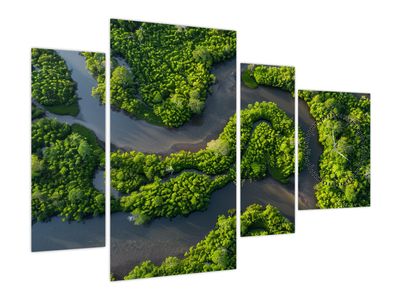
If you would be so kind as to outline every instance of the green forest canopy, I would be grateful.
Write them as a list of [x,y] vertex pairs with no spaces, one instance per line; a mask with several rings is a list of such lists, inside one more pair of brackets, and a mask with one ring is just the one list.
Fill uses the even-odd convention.
[[[295,147],[294,139],[295,129],[293,120],[273,102],[256,102],[253,104],[249,104],[247,109],[241,111],[241,151],[242,155],[241,164],[241,170],[242,178],[247,179],[260,179],[265,178],[269,174],[274,178],[284,183],[287,182],[289,177],[294,174],[295,162]],[[299,156],[299,164],[301,164],[303,159],[302,152]],[[302,133],[298,134],[302,139]]]
[[204,105],[209,87],[215,81],[215,77],[210,73],[212,65],[234,57],[236,53],[236,31],[189,27],[119,20],[111,20],[111,48],[113,57],[118,56],[123,57],[129,65],[129,71],[125,66],[115,67],[112,72],[111,85],[111,104],[135,116],[157,124],[162,124],[169,127],[179,127],[188,121],[193,114],[201,113]]
[[305,100],[309,107],[311,114],[316,121],[319,135],[319,140],[323,147],[323,152],[320,158],[319,167],[320,182],[315,187],[318,208],[334,208],[370,206],[370,96],[358,96],[351,93],[335,92],[324,92],[300,90],[299,97]]
[[33,222],[50,220],[54,216],[60,216],[64,220],[75,220],[79,221],[87,217],[99,215],[104,213],[105,200],[104,195],[93,187],[93,179],[95,171],[104,165],[104,151],[97,143],[94,133],[80,125],[70,125],[56,121],[55,119],[41,118],[32,123],[32,218]]
[[68,68],[64,60],[54,50],[44,49],[32,48],[31,54],[32,64],[32,98],[42,105],[46,106],[46,109],[54,113],[61,114],[67,114],[75,116],[79,113],[79,107],[77,103],[78,99],[76,92],[76,84],[71,77],[71,72]]
[[277,208],[269,204],[264,207],[258,204],[253,204],[248,206],[245,211],[241,215],[240,221],[241,223],[241,236],[247,236],[270,235],[279,234],[294,233],[294,224],[282,215]]
[[275,87],[288,91],[294,96],[295,86],[295,68],[286,66],[277,66],[255,65],[249,64],[247,69],[242,72],[242,79],[245,85],[250,88],[257,88],[258,85],[261,85]]

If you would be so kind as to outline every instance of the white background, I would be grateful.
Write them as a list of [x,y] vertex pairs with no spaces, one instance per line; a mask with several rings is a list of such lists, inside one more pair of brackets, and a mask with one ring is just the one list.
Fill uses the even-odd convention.
[[[396,1],[336,1],[242,1],[236,4],[232,1],[205,0],[197,1],[107,1],[34,1],[1,1],[0,7],[1,37],[1,117],[1,198],[0,299],[127,299],[160,297],[164,299],[225,299],[235,297],[253,299],[399,299],[400,258],[399,235],[399,156],[398,139],[400,68],[400,16]],[[109,248],[35,253],[30,251],[30,47],[45,47],[78,50],[109,51],[109,17],[231,29],[238,30],[238,61],[296,66],[297,88],[303,88],[367,92],[372,93],[372,208],[297,212],[296,235],[238,239],[238,270],[232,271],[113,283],[109,282]]]

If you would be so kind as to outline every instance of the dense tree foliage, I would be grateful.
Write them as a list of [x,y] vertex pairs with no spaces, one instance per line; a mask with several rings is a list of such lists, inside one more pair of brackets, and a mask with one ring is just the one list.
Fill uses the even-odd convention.
[[279,234],[294,233],[294,224],[287,219],[281,214],[277,208],[269,204],[264,207],[258,204],[252,204],[246,208],[246,209],[241,215],[240,222],[241,220],[241,236],[247,236],[268,235]]
[[236,218],[234,214],[227,216],[219,216],[214,229],[210,231],[207,236],[196,245],[192,247],[184,254],[184,258],[172,257],[167,257],[159,267],[149,260],[145,261],[133,269],[128,275],[123,278],[126,280],[130,279],[143,278],[193,273],[234,269],[236,268]]
[[128,152],[115,151],[111,155],[111,184],[116,190],[129,195],[121,198],[119,203],[114,203],[115,210],[130,211],[135,218],[135,223],[140,224],[148,221],[156,217],[173,217],[179,215],[186,215],[194,211],[206,209],[212,192],[224,186],[235,179],[235,168],[236,146],[235,142],[236,128],[236,119],[234,115],[228,122],[224,129],[217,139],[209,142],[206,149],[202,149],[196,152],[182,151],[164,156],[153,154],[146,154],[134,151]]
[[241,151],[242,155],[241,164],[241,170],[242,178],[247,179],[260,179],[265,177],[269,174],[281,182],[286,182],[289,176],[294,173],[295,159],[294,150],[295,152],[294,137],[295,130],[293,120],[273,102],[256,102],[253,104],[249,104],[247,108],[241,111]]
[[320,182],[315,187],[318,208],[333,208],[350,207],[369,206],[370,202],[370,99],[366,96],[360,97],[350,93],[330,92],[299,91],[299,97],[305,100],[309,107],[312,115],[316,121],[319,135],[319,140],[323,147],[323,152],[320,158],[319,167]]
[[[77,106],[76,84],[71,77],[71,72],[68,68],[64,60],[53,50],[33,48],[31,53],[32,65],[32,96],[37,102],[50,108],[54,106],[56,107],[55,113],[63,113],[62,107],[65,107],[64,113],[76,115],[79,110]],[[72,112],[70,107],[74,108]]]
[[207,209],[212,192],[224,186],[229,182],[233,180],[235,173],[233,168],[230,173],[226,175],[220,175],[213,178],[207,175],[190,172],[185,172],[164,182],[160,179],[157,179],[152,183],[142,186],[136,191],[127,196],[121,198],[120,203],[121,207],[126,211],[130,211],[136,224],[143,224],[155,217],[174,217],[178,215],[187,215],[192,212]]
[[31,118],[32,120],[40,118],[44,116],[45,115],[45,111],[42,109],[38,107],[33,103],[32,102],[31,109]]
[[132,73],[128,67],[118,65],[117,61],[113,60],[110,84],[111,88],[110,89],[111,103],[114,108],[119,108],[131,115],[157,125],[163,125],[162,120],[154,112],[152,107],[140,100],[137,94],[137,86],[134,80]]
[[97,86],[92,88],[92,96],[98,96],[103,104],[105,103],[106,99],[106,91],[105,86],[106,88],[105,77],[105,54],[96,52],[80,52],[85,57],[86,63],[86,67],[94,78],[95,78],[97,82]]
[[197,152],[182,151],[165,156],[153,154],[144,154],[136,151],[126,152],[116,151],[111,154],[112,171],[111,172],[112,184],[114,188],[124,193],[129,193],[136,190],[142,185],[154,181],[156,177],[161,178],[189,169],[194,169],[209,175],[214,175],[226,173],[234,162],[235,156],[233,151],[223,154],[214,150],[204,149]]
[[88,138],[89,130],[60,123],[55,120],[43,118],[32,123],[32,221],[46,221],[55,216],[60,216],[65,220],[81,220],[89,216],[93,216],[104,213],[104,195],[95,189],[92,182],[96,169],[102,166],[104,152],[98,145],[93,143],[93,138]]
[[190,119],[193,114],[201,113],[209,87],[214,82],[215,78],[210,72],[212,65],[230,58],[236,54],[236,33],[232,31],[169,25],[118,20],[111,20],[111,42],[112,56],[122,56],[129,64],[130,70],[123,66],[116,67],[113,71],[111,86],[111,104],[135,116],[157,124],[161,124],[171,127],[179,127]]
[[247,70],[242,73],[242,79],[246,85],[251,88],[256,88],[257,84],[266,86],[277,87],[289,91],[294,96],[295,84],[295,68],[286,66],[276,66],[254,65],[249,65]]

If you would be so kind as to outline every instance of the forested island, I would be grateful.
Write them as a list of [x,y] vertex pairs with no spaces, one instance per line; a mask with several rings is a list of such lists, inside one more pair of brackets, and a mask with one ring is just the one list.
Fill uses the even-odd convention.
[[338,208],[370,206],[370,100],[369,95],[360,95],[342,92],[326,92],[299,90],[299,97],[306,102],[317,125],[319,141],[323,148],[323,152],[319,160],[319,174],[320,180],[315,187],[315,195],[317,199],[317,208]]
[[[137,118],[142,119],[154,124],[170,127],[178,127],[189,121],[196,114],[202,113],[211,84],[216,80],[211,71],[212,66],[220,62],[233,58],[236,54],[236,31],[188,27],[184,26],[137,22],[111,19],[111,51],[113,68],[111,74],[111,106],[120,109]],[[122,58],[127,62],[128,66],[119,63],[117,58]]]
[[97,140],[92,132],[79,124],[70,125],[46,118],[42,118],[32,123],[32,221],[48,221],[54,216],[59,216],[68,221],[74,220],[79,221],[89,216],[95,216],[104,213],[104,206],[105,200],[104,195],[94,188],[92,181],[96,170],[104,167],[104,150],[98,145]]
[[48,111],[62,115],[69,115],[76,116],[79,112],[78,98],[76,92],[76,84],[71,77],[71,72],[68,68],[64,60],[59,56],[55,50],[33,48],[31,52],[32,74],[32,82],[31,86],[32,94],[32,98],[45,107]]

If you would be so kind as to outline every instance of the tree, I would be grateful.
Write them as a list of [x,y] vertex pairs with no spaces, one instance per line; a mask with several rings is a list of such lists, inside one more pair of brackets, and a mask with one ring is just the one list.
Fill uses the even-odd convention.
[[84,159],[89,156],[91,152],[91,148],[87,142],[85,141],[87,140],[82,140],[79,145],[78,152],[83,159]]
[[219,138],[220,139],[212,140],[207,144],[207,150],[213,151],[222,155],[228,155],[230,150],[229,148],[229,144],[226,140]]
[[202,111],[204,107],[204,102],[197,98],[190,98],[189,101],[189,107],[191,111],[195,114],[200,114]]

